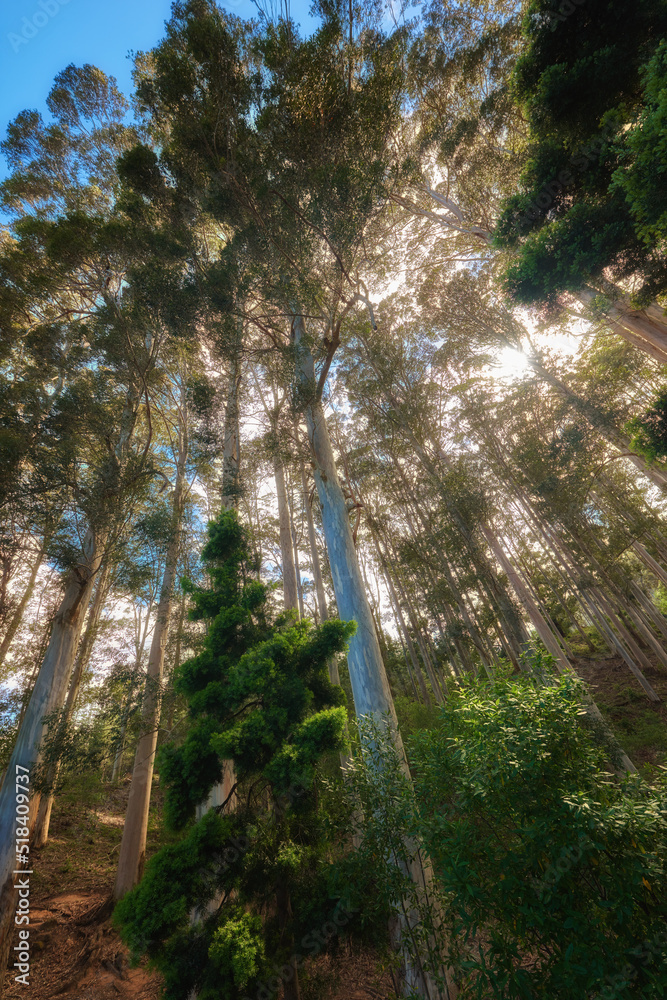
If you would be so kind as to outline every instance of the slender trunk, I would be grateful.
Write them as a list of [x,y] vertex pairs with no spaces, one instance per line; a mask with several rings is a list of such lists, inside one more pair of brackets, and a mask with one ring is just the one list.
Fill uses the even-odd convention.
[[[610,594],[615,598],[619,612],[623,612],[634,624],[637,634],[647,645],[651,647],[661,663],[667,667],[667,654],[662,646],[655,637],[648,624],[642,617],[641,612],[636,610],[611,575],[599,561],[589,547],[582,540],[578,540],[579,545],[602,581],[606,583]],[[651,667],[650,661],[643,659],[645,667]]]
[[319,555],[317,545],[317,541],[304,464],[303,459],[300,459],[300,469],[304,506],[305,510],[314,581],[320,617],[323,622],[328,619],[328,611]]
[[[424,551],[424,545],[413,523],[410,513],[406,510],[405,514],[406,520],[414,545],[418,550],[422,559],[433,590],[437,588],[438,583],[434,576],[433,571]],[[434,618],[443,642],[453,644],[465,670],[475,671],[472,661],[462,643],[457,638],[447,639],[438,614],[434,612]],[[448,625],[452,625],[452,618],[451,607],[441,600],[440,607]],[[461,615],[468,626],[471,636],[474,628],[464,607]],[[409,489],[409,495],[420,519],[424,526],[413,492]],[[459,605],[459,595],[455,592],[450,582],[449,587],[454,599]],[[403,480],[404,485],[408,485],[404,474],[399,464],[395,463]],[[455,676],[458,675],[458,670],[453,660],[452,665]],[[450,573],[447,581],[452,581]],[[446,564],[446,559],[440,561]]]
[[21,624],[26,607],[32,596],[35,586],[38,572],[44,558],[47,542],[45,539],[35,560],[32,566],[29,580],[20,601],[13,614],[10,621],[6,632],[0,644],[0,668],[4,662],[6,656],[15,635]]
[[[667,323],[657,307],[649,307],[649,310],[637,310],[632,308],[626,299],[620,298],[605,307],[605,314],[610,327],[618,334],[662,364],[667,363]],[[589,306],[598,293],[592,288],[584,288],[577,293],[577,297],[585,306]]]
[[580,396],[565,383],[551,373],[539,362],[535,359],[531,359],[530,363],[532,368],[550,385],[558,391],[562,396],[570,401],[574,406],[600,434],[622,453],[626,453],[628,460],[644,475],[660,489],[667,487],[667,470],[648,463],[645,457],[632,450],[630,438],[612,426],[604,413],[594,404]]
[[223,467],[221,489],[221,509],[232,509],[238,505],[240,489],[240,455],[239,394],[241,379],[241,351],[243,331],[242,321],[238,323],[236,348],[230,361],[230,369],[225,410],[224,430]]
[[399,628],[399,633],[403,638],[403,643],[407,648],[413,671],[419,685],[424,704],[428,705],[433,702],[426,686],[423,674],[415,648],[404,618],[401,606],[392,579],[392,575],[375,533],[371,530],[373,539],[380,565],[383,571]]
[[[572,583],[571,574],[569,570],[563,568],[562,558],[552,539],[545,530],[539,518],[532,508],[525,494],[519,490],[522,505],[520,509],[533,527],[538,541],[541,539],[552,563],[566,591],[570,593],[583,611],[586,618],[590,617],[577,589]],[[572,619],[579,634],[588,647],[590,652],[594,652],[595,647],[580,625],[575,615],[572,613]],[[564,608],[569,611],[566,604],[562,604]]]
[[[329,559],[339,614],[343,621],[356,620],[357,629],[349,644],[348,663],[356,714],[360,717],[372,716],[381,726],[387,726],[408,777],[409,771],[398,729],[394,706],[358,561],[344,495],[338,477],[335,460],[321,401],[317,395],[313,359],[309,349],[303,315],[294,315],[292,321],[300,382],[306,404],[305,415]],[[423,997],[436,998],[442,994],[423,970],[409,964],[406,970],[407,986]],[[432,877],[427,864],[417,863],[411,867],[410,876],[426,893]],[[403,933],[409,935],[412,929],[412,915],[408,914],[404,920]],[[456,992],[453,987],[445,992],[453,1000]]]
[[514,566],[504,552],[494,533],[488,528],[483,528],[484,534],[490,547],[503,570],[506,574],[518,598],[523,605],[538,635],[553,658],[561,671],[570,671],[570,664],[529,591]]
[[[557,637],[560,645],[564,648],[567,657],[571,660],[575,655],[570,643],[559,626],[545,608],[537,583],[531,580],[535,570],[542,575],[545,584],[555,600],[563,609],[566,613],[570,623],[570,627],[574,627],[585,641],[587,638],[576,618],[551,581],[547,573],[534,552],[532,554],[532,564],[524,557],[522,558],[517,545],[515,543],[514,550],[517,561],[522,568],[524,578],[528,584],[551,629]],[[517,512],[520,517],[525,515],[518,505]],[[532,541],[534,537],[529,530],[527,537]],[[588,639],[589,649],[593,648]]]
[[[0,792],[0,964],[0,968],[5,969],[11,941],[12,923],[12,888],[15,857],[16,796],[14,779],[20,767],[28,769],[37,761],[40,745],[46,732],[45,717],[61,707],[64,702],[87,606],[102,556],[103,542],[90,529],[83,543],[83,558],[76,568],[70,571],[63,599],[54,620],[49,643],[30,698]],[[26,825],[31,841],[40,801],[40,793],[33,793]]]
[[[390,573],[392,573],[400,596],[407,612],[415,639],[419,648],[423,665],[430,682],[434,698],[437,704],[442,704],[444,700],[441,690],[428,654],[421,637],[419,627],[407,592],[401,581],[396,565],[391,561],[391,557],[387,555]],[[385,539],[385,545],[388,550],[388,544]]]
[[[607,586],[609,593],[615,600],[615,608],[605,593],[598,587],[597,592],[597,600],[620,634],[637,661],[646,669],[651,670],[653,666],[621,618],[621,613],[625,613],[633,622],[640,638],[653,648],[661,662],[667,665],[665,654],[648,626],[631,605],[624,594],[584,540],[570,533],[602,582]],[[652,689],[640,680],[649,697],[653,700]]]
[[656,576],[661,583],[667,586],[667,571],[662,567],[639,541],[635,540],[632,545],[632,547],[646,567]]
[[[179,668],[181,661],[182,634],[185,617],[185,610],[186,596],[183,591],[179,604],[179,609],[173,662],[170,677],[173,678],[174,674]],[[169,694],[168,708],[166,724],[167,731],[171,733],[173,726],[173,721],[175,705],[175,698],[172,684]]]
[[[623,625],[619,621],[601,593],[593,588],[591,597],[586,588],[579,587],[577,592],[583,602],[601,634],[606,640],[611,649],[617,651],[633,673],[651,701],[661,701],[636,663],[628,649],[620,640],[609,623],[605,620],[605,613],[612,623],[622,635],[629,635]],[[558,546],[568,571],[580,576],[581,571],[561,539],[553,532],[549,531],[552,542]],[[642,659],[643,655],[630,635],[630,648],[637,649]]]
[[[305,510],[314,581],[320,618],[322,622],[327,621],[329,616],[318,548],[311,503],[308,489],[304,461],[300,459],[300,469],[304,506]],[[327,661],[329,677],[332,684],[340,685],[340,678],[337,659],[332,657]]]
[[111,781],[115,783],[119,780],[123,755],[125,747],[125,738],[131,705],[135,687],[134,682],[131,686],[127,696],[125,706],[121,715],[121,724],[119,734],[117,747],[112,766]]
[[[237,336],[234,353],[230,365],[230,374],[224,420],[224,443],[222,490],[222,510],[230,510],[238,508],[240,493],[240,436],[238,396],[241,378],[241,359],[243,343],[243,321],[239,320],[237,327]],[[197,805],[196,812],[197,820],[201,819],[206,812],[226,802],[228,811],[233,811],[236,806],[236,795],[230,796],[235,783],[235,774],[232,760],[224,760],[222,764],[222,781],[216,783],[205,800]],[[261,554],[259,555],[258,578],[261,571]],[[178,646],[178,654],[180,658],[180,631],[179,629]],[[197,920],[197,914],[193,911],[191,918]]]
[[294,513],[293,498],[288,498],[288,505],[290,521],[290,532],[292,541],[292,545],[298,601],[298,606],[300,617],[302,620],[305,615],[304,611],[303,592],[299,561],[299,555]]
[[[89,527],[82,545],[81,562],[69,572],[63,598],[53,623],[50,639],[0,792],[0,969],[4,969],[11,938],[11,903],[15,848],[12,835],[15,823],[15,777],[17,765],[28,767],[38,759],[38,748],[45,734],[44,717],[63,706],[84,619],[96,575],[100,568],[108,531]],[[127,460],[141,401],[141,393],[136,385],[129,385],[119,424],[118,437],[114,452],[115,474],[121,473]],[[40,801],[39,793],[31,797],[27,826],[31,841]],[[113,513],[109,501],[103,512],[108,517]]]
[[663,639],[667,639],[667,621],[664,616],[660,614],[648,597],[643,592],[634,582],[630,582],[630,588],[637,601],[642,607],[645,613],[651,620],[655,628],[662,633]]
[[292,538],[283,464],[279,456],[274,454],[273,462],[279,520],[279,528],[282,568],[284,603],[285,609],[298,609],[298,597],[296,575],[293,555]]
[[550,631],[564,652],[567,659],[571,660],[573,652],[567,640],[561,633],[551,616],[542,599],[538,588],[532,577],[531,569],[527,562],[522,556],[518,546],[508,543],[508,557],[513,559],[517,566],[517,570],[524,585],[547,624]]
[[[100,616],[107,594],[107,582],[109,574],[109,564],[107,560],[99,574],[83,637],[79,647],[62,716],[59,725],[63,733],[66,732],[73,716],[82,679],[88,664],[96,635]],[[47,779],[50,790],[41,796],[34,832],[34,848],[41,848],[48,840],[51,814],[54,802],[54,787],[60,768],[60,762],[55,760],[48,770]]]
[[[503,551],[498,540],[490,529],[485,529],[485,534],[491,548],[527,611],[538,635],[554,659],[558,671],[563,674],[576,673],[565,656],[556,639],[520,577]],[[622,749],[589,692],[585,689],[583,701],[587,713],[598,727],[602,728],[606,740],[623,771],[636,772],[635,766]]]
[[[516,669],[520,669],[520,656],[527,637],[525,626],[505,589],[493,571],[485,553],[478,543],[450,492],[443,482],[437,465],[404,418],[400,418],[402,428],[413,446],[418,460],[437,486],[444,504],[465,545],[483,587],[492,605],[497,611],[504,635],[503,646]],[[402,408],[390,389],[385,389],[385,398],[399,416],[402,412]],[[435,446],[438,461],[446,468],[452,466],[447,456],[436,441]],[[366,356],[372,368],[373,364],[371,350],[366,345]],[[384,386],[384,381],[375,369]]]
[[594,588],[593,593],[602,612],[607,616],[615,630],[619,634],[632,656],[631,670],[651,701],[657,702],[661,700],[637,664],[641,664],[644,670],[652,670],[652,665],[616,612],[600,588]]
[[150,802],[161,705],[161,694],[165,652],[168,636],[174,585],[180,544],[182,509],[185,486],[185,468],[188,450],[186,429],[182,428],[174,491],[172,521],[172,536],[167,552],[148,663],[142,708],[142,733],[137,747],[122,838],[113,898],[118,900],[137,884],[143,873]]

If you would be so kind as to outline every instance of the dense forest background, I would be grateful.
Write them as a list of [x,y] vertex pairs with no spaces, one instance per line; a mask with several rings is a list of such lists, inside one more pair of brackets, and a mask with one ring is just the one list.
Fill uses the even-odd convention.
[[[136,55],[132,95],[91,64],[62,68],[47,98],[48,117],[27,109],[11,123],[1,147],[10,171],[0,186],[0,718],[0,962],[8,968],[3,995],[315,1000],[324,996],[608,1000],[667,996],[666,902],[667,484],[667,3],[656,0],[527,0],[523,3],[430,1],[400,8],[368,0],[315,0],[319,28],[303,38],[285,3],[258,3],[257,18],[245,21],[208,0],[178,0],[159,46]],[[28,937],[18,936],[17,889],[29,871],[34,911]]]

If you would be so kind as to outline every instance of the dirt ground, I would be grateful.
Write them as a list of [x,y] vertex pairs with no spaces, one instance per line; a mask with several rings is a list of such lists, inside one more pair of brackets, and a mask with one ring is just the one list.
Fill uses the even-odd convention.
[[[30,986],[14,982],[15,969],[6,973],[4,1000],[157,1000],[161,997],[161,976],[144,966],[129,968],[127,951],[111,922],[109,904],[119,850],[128,785],[109,790],[102,802],[90,804],[56,801],[48,845],[32,854],[30,945]],[[325,955],[314,963],[303,1000],[387,1000],[392,994],[391,978],[386,970],[381,969],[374,955],[346,953],[343,957],[339,955],[335,966]],[[157,810],[151,815],[151,827],[155,830],[159,822],[160,801],[157,795]]]
[[[586,682],[593,697],[601,710],[607,717],[620,743],[637,767],[645,771],[648,778],[652,767],[667,765],[667,673],[663,667],[655,665],[644,672],[647,679],[662,701],[651,702],[622,659],[617,656],[604,659],[577,658],[572,662],[580,677]],[[651,654],[647,654],[650,660],[656,660]]]
[[[94,795],[74,801],[63,796],[55,804],[49,844],[32,854],[30,943],[31,947],[30,986],[18,985],[8,969],[4,997],[8,1000],[160,1000],[161,982],[158,974],[144,966],[129,968],[127,952],[111,923],[109,902],[114,879],[128,792],[128,782],[107,790],[102,798]],[[648,776],[654,767],[667,765],[667,674],[657,666],[645,676],[664,701],[652,704],[623,661],[617,657],[605,659],[577,658],[576,671],[585,680],[599,706],[607,716],[626,752]],[[316,961],[303,1000],[388,1000],[394,995],[389,971],[381,968],[375,956],[362,953],[338,955],[334,964],[326,955]],[[161,796],[156,789],[148,841],[155,846],[160,825]]]

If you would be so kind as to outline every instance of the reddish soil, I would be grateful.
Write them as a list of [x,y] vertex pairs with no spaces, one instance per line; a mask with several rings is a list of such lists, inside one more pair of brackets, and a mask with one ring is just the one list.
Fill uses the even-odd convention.
[[[109,906],[127,797],[127,786],[110,790],[102,803],[56,802],[48,845],[32,854],[30,946],[30,986],[14,982],[15,970],[7,970],[3,1000],[158,1000],[161,996],[161,976],[144,966],[130,969],[126,950],[110,920]],[[344,952],[333,961],[324,955],[313,964],[304,992],[304,1000],[388,1000],[393,994],[390,976],[373,955]],[[149,842],[154,844],[159,815],[152,814]],[[155,795],[157,814],[160,809],[160,794]]]

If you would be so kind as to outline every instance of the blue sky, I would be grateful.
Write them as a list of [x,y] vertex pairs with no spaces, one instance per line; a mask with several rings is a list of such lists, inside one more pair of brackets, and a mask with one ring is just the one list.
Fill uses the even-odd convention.
[[[57,72],[69,64],[91,63],[117,78],[122,91],[129,94],[131,87],[131,61],[127,57],[129,50],[137,51],[151,48],[163,35],[164,22],[170,17],[171,0],[37,0],[0,0],[0,135],[4,138],[7,125],[22,110],[36,108],[45,114],[45,100]],[[257,15],[251,0],[227,0],[223,5],[243,18]],[[308,14],[309,0],[292,0],[292,16],[305,28],[312,22]],[[0,176],[7,176],[4,158],[0,157]]]

